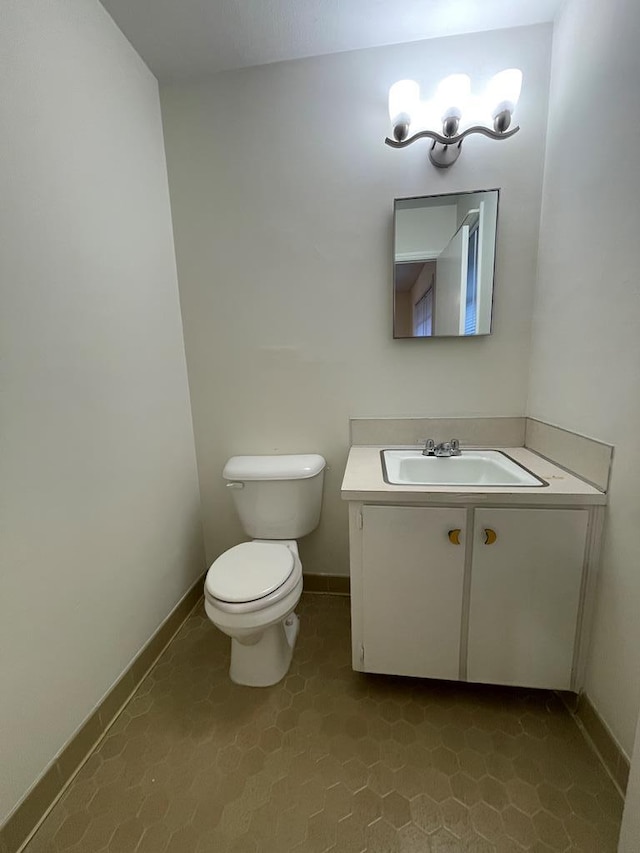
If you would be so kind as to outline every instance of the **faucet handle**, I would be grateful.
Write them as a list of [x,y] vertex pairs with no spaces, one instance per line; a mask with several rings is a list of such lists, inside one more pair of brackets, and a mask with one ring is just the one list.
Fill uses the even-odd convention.
[[455,438],[450,440],[450,446],[452,455],[460,455],[461,453],[459,446],[459,440]]
[[435,441],[432,439],[423,439],[424,443],[423,455],[433,454],[435,449]]

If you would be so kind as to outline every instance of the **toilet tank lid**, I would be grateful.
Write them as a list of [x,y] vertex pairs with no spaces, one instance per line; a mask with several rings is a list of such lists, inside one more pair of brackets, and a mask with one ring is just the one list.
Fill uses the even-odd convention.
[[299,454],[297,455],[270,455],[234,456],[227,461],[223,471],[223,477],[227,480],[249,481],[254,480],[283,480],[304,479],[313,477],[320,473],[326,466],[326,460],[319,454]]

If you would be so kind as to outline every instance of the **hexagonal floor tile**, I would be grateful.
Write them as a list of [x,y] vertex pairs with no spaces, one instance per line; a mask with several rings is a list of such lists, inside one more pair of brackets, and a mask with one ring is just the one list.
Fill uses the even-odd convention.
[[575,850],[611,853],[615,851],[622,804],[617,792],[556,696],[543,692],[367,675],[350,671],[349,598],[305,593],[300,604],[301,629],[289,674],[280,684],[262,690],[239,687],[228,679],[229,640],[212,626],[200,608],[192,614],[24,851],[28,853],[263,853],[423,853],[428,850],[510,853]]

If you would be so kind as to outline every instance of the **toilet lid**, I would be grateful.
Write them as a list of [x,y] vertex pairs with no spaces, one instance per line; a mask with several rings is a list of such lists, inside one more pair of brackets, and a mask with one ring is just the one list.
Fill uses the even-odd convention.
[[237,603],[251,601],[265,597],[283,584],[291,574],[294,567],[294,556],[290,549],[284,545],[259,542],[247,542],[233,547],[220,556],[212,565],[207,574],[205,585],[207,592],[213,597],[222,601]]

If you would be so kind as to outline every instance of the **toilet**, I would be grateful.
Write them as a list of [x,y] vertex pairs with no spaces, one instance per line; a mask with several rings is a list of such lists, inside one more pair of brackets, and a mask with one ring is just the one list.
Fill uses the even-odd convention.
[[237,684],[258,687],[270,686],[280,681],[288,671],[299,628],[299,621],[294,611],[302,592],[303,582],[297,540],[313,531],[319,524],[325,463],[323,456],[315,454],[272,456],[236,456],[229,459],[224,467],[223,476],[232,495],[244,530],[253,540],[232,547],[215,560],[208,571],[205,582],[205,608],[208,618],[223,632],[231,637],[230,678]]

